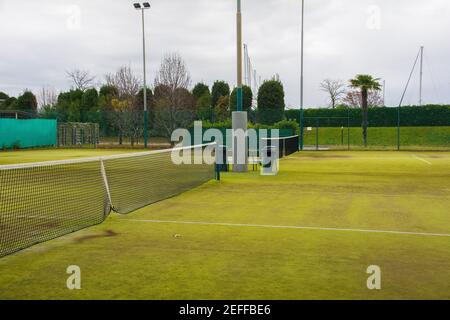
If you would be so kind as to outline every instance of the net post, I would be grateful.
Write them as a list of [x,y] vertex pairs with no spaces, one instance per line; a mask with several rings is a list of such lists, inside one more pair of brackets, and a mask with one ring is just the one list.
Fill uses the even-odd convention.
[[104,186],[106,191],[110,207],[113,208],[111,193],[110,191],[108,179],[107,177],[103,159],[100,158],[100,165],[101,175],[103,179]]

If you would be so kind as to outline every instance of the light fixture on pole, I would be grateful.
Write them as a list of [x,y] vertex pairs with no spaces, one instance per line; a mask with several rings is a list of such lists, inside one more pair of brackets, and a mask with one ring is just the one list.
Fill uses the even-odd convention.
[[144,84],[143,89],[144,111],[144,145],[146,149],[148,146],[148,117],[147,94],[146,71],[146,52],[145,31],[145,27],[144,10],[152,8],[148,1],[143,3],[134,3],[133,5],[136,10],[140,10],[142,14],[142,25],[143,47],[143,76]]

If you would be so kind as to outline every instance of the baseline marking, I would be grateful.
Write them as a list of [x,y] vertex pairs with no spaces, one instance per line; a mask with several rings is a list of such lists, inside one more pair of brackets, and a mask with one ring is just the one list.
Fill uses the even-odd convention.
[[427,163],[428,165],[432,165],[432,163],[422,158],[415,155],[413,155],[414,158],[420,161]]
[[353,232],[368,233],[383,233],[387,234],[408,235],[424,236],[433,237],[450,237],[450,234],[429,233],[398,231],[380,230],[358,229],[336,228],[311,227],[299,226],[282,226],[270,225],[248,224],[223,223],[205,222],[197,221],[199,222],[189,221],[176,221],[154,220],[128,219],[125,218],[121,221],[143,222],[148,223],[171,224],[198,225],[202,225],[207,226],[207,225],[216,226],[239,227],[268,228],[275,229],[287,229],[304,230],[327,231]]

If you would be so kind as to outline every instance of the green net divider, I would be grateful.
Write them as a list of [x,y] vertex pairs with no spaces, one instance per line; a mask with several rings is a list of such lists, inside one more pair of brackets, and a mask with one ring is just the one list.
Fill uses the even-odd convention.
[[[106,219],[111,210],[124,214],[129,213],[137,209],[182,193],[215,178],[215,154],[206,152],[208,148],[215,149],[215,143],[199,146],[103,157],[25,164],[0,166],[0,257],[5,256],[36,244],[101,223]],[[202,151],[211,158],[196,164],[173,164],[172,153],[190,154],[192,160],[196,151],[199,155]]]
[[0,119],[0,148],[27,148],[42,147],[55,146],[57,143],[57,124],[56,120],[40,119]]

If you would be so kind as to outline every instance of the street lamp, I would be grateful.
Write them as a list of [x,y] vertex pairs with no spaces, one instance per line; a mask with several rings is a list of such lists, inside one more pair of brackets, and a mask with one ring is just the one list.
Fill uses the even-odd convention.
[[136,10],[140,10],[142,14],[142,24],[143,46],[143,73],[144,87],[143,91],[144,109],[144,145],[146,149],[148,146],[148,116],[147,95],[146,72],[146,50],[145,33],[145,29],[144,10],[152,8],[148,1],[143,3],[134,3],[133,5]]

